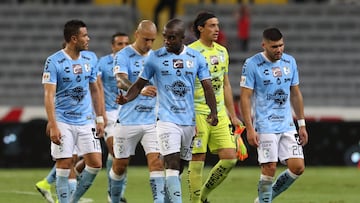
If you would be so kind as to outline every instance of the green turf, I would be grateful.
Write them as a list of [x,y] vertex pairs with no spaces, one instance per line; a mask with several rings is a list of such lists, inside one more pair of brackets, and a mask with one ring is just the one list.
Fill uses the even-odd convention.
[[[275,203],[356,203],[360,202],[360,170],[354,167],[308,167],[303,175],[291,188],[274,200]],[[35,189],[34,184],[48,173],[50,169],[0,169],[0,203],[43,203],[45,201]],[[255,167],[238,167],[232,171],[227,179],[209,196],[209,200],[213,203],[252,203],[257,194],[257,183],[259,175],[259,168]],[[128,173],[128,186],[126,192],[126,197],[130,203],[147,203],[151,202],[151,194],[148,182],[148,175],[146,167],[130,167]],[[107,177],[103,169],[95,180],[94,184],[85,195],[84,198],[89,198],[98,203],[106,203]],[[188,203],[188,191],[186,177],[184,172],[183,178],[183,202]],[[278,172],[284,169],[279,168]],[[207,168],[204,172],[208,172]]]

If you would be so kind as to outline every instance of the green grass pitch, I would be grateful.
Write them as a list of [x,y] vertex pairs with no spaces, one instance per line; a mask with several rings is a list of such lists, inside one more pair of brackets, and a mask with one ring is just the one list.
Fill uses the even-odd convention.
[[[360,202],[360,170],[355,167],[307,167],[302,177],[289,189],[274,200],[275,203],[356,203]],[[0,169],[0,203],[42,203],[46,202],[43,198],[37,191],[34,186],[36,182],[46,176],[50,169]],[[257,194],[257,183],[259,176],[259,167],[247,167],[237,166],[229,175],[227,179],[215,190],[210,194],[209,199],[212,203],[252,203]],[[146,167],[130,167],[128,171],[128,184],[126,192],[126,197],[129,203],[148,203],[152,202],[151,192],[148,181],[148,173]],[[84,196],[88,201],[96,203],[106,203],[107,178],[105,169],[103,169],[96,178],[94,183]],[[188,203],[188,188],[186,170],[182,176],[182,182],[183,202]],[[205,168],[205,173],[209,173],[209,168]],[[278,173],[284,169],[285,168],[278,168]]]

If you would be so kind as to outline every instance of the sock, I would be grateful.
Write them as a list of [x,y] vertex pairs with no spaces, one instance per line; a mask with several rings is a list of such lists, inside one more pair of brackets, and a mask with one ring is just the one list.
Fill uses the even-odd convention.
[[77,180],[75,179],[68,179],[69,185],[70,196],[73,195],[76,189],[77,185]]
[[111,198],[112,202],[120,202],[121,196],[122,188],[124,184],[125,178],[124,173],[123,175],[119,175],[115,174],[115,172],[111,169],[109,173],[109,175],[111,182],[110,181],[111,186],[110,190]]
[[258,185],[258,191],[259,203],[271,203],[272,201],[272,185],[273,177],[269,176],[268,176],[261,174],[260,179]]
[[110,195],[111,180],[109,174],[110,171],[112,167],[113,160],[113,156],[109,153],[107,157],[106,164],[106,172],[108,180],[108,194]]
[[288,169],[284,171],[283,171],[277,178],[272,186],[272,199],[273,199],[288,188],[299,176],[293,173]]
[[101,169],[102,168],[93,168],[86,165],[85,168],[81,174],[80,174],[77,186],[74,194],[72,195],[70,203],[76,203],[90,187],[92,184],[97,174]]
[[122,189],[120,197],[123,198],[124,198],[125,194],[125,192],[128,180],[127,182],[127,171],[125,171],[125,173],[123,175],[124,177]]
[[54,165],[51,170],[48,174],[46,178],[47,182],[50,184],[54,183],[56,179],[56,166]]
[[68,179],[68,178],[70,174],[70,169],[64,169],[56,168],[56,190],[59,203],[68,203],[70,198]]
[[212,168],[206,181],[201,189],[201,200],[205,201],[210,192],[216,188],[222,181],[226,179],[227,176],[231,170],[236,164],[237,163],[237,159],[222,159]]
[[170,169],[166,169],[166,179],[165,184],[166,194],[168,195],[168,199],[169,199],[171,203],[181,203],[182,201],[181,189],[181,185],[179,177],[179,171],[177,170]]
[[165,178],[164,171],[154,171],[150,172],[150,179],[149,179],[153,197],[154,203],[163,203],[165,199]]
[[188,181],[189,185],[190,201],[193,203],[198,203],[200,200],[200,193],[202,185],[202,176],[204,165],[204,161],[191,161],[189,162],[188,173]]

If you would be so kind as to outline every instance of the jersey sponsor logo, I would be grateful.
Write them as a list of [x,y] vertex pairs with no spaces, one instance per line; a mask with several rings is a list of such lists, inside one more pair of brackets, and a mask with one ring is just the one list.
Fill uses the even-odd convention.
[[141,112],[151,112],[154,108],[155,107],[142,105],[137,105],[135,108],[136,111]]
[[219,64],[219,60],[217,56],[210,56],[210,64],[213,65],[218,65]]
[[167,75],[171,75],[171,73],[170,72],[166,70],[162,70],[161,73],[161,75],[164,75],[162,76]]
[[137,77],[140,73],[140,71],[134,71],[132,72],[132,76],[133,76]]
[[185,107],[181,107],[173,105],[174,106],[171,106],[170,110],[175,113],[185,113],[186,112],[186,108]]
[[48,70],[48,67],[51,61],[51,59],[47,59],[46,63],[45,64],[45,70]]
[[263,73],[265,74],[263,75],[269,75],[270,74],[268,69],[265,69]]
[[79,64],[74,64],[72,68],[73,68],[73,73],[76,74],[82,74],[82,66]]
[[282,77],[282,73],[280,67],[272,67],[272,72],[274,77]]
[[275,94],[268,94],[267,96],[267,100],[274,100],[274,102],[278,104],[280,106],[284,105],[286,102],[288,97],[288,93],[287,95],[284,90],[280,89],[277,90],[273,93]]
[[78,87],[74,87],[76,88],[66,90],[64,96],[70,97],[73,101],[71,103],[74,105],[78,104],[84,97],[86,94],[86,92],[83,87],[79,86]]
[[213,78],[211,79],[213,88],[215,92],[219,91],[222,86],[222,83],[218,77]]
[[270,81],[272,80],[264,80],[263,83],[265,86],[268,85],[274,84]]
[[190,92],[190,87],[187,87],[184,82],[180,81],[176,81],[172,84],[171,85],[167,85],[165,86],[166,90],[168,90],[172,91],[173,94],[180,97],[184,97],[189,90]]
[[64,77],[62,78],[64,83],[71,82],[73,81],[68,77]]
[[66,111],[63,113],[64,117],[71,118],[81,118],[82,114],[81,112],[70,111]]
[[271,114],[268,118],[269,121],[278,122],[280,122],[284,120],[286,118],[284,116],[280,115]]
[[180,69],[184,68],[184,64],[182,59],[173,59],[173,68],[176,69]]
[[44,72],[43,75],[42,80],[43,84],[45,82],[49,82],[50,80],[50,72]]

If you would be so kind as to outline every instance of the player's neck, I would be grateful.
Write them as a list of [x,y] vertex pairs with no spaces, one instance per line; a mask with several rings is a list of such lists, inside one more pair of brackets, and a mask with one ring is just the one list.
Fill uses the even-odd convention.
[[211,48],[215,45],[214,44],[212,40],[206,40],[202,38],[199,38],[199,41],[204,45],[210,48]]
[[65,53],[69,56],[71,57],[71,59],[75,60],[79,58],[80,54],[80,51],[76,49],[73,47],[66,46],[64,49]]

